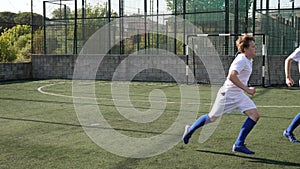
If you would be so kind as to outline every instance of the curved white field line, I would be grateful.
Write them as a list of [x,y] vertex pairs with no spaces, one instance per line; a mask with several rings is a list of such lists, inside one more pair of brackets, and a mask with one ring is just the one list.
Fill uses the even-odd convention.
[[[72,98],[89,99],[103,100],[107,100],[112,101],[118,99],[105,98],[99,98],[83,97],[79,97],[66,95],[53,93],[43,91],[43,87],[44,88],[56,85],[57,84],[50,84],[48,85],[42,86],[37,89],[40,93],[53,96],[62,97]],[[132,100],[130,101],[137,102],[149,102],[149,101],[137,100]],[[119,99],[118,100],[119,101],[127,101],[129,100],[125,100]],[[166,103],[170,103],[173,104],[178,102],[168,102]],[[152,102],[161,102],[159,101],[151,101]]]
[[[79,97],[66,95],[53,93],[43,91],[43,87],[44,88],[56,85],[55,83],[51,84],[50,84],[42,86],[37,89],[40,93],[48,95],[60,97],[73,98],[95,99],[98,100],[105,100],[112,101],[117,99],[105,98],[99,98],[83,97]],[[264,108],[300,108],[300,105],[283,106],[275,105],[257,105],[257,107]],[[133,102],[143,102],[147,103],[150,101],[138,100],[130,100]],[[165,102],[171,104],[179,103],[180,102]],[[212,105],[208,103],[206,103],[203,105],[210,106]],[[117,101],[129,101],[127,100],[120,100],[120,99]],[[159,101],[151,101],[154,102],[161,102]],[[189,104],[196,104],[194,103],[186,103]],[[199,104],[201,103],[196,103]]]

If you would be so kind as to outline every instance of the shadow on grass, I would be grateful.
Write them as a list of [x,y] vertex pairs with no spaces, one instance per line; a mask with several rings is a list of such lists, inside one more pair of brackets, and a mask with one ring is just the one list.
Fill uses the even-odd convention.
[[[161,134],[163,134],[160,132],[151,131],[139,130],[130,129],[120,128],[110,128],[98,126],[90,125],[84,125],[69,123],[58,122],[42,120],[27,119],[23,118],[19,118],[5,117],[1,117],[0,115],[0,119],[6,120],[19,121],[26,122],[39,123],[44,124],[59,125],[75,127],[86,128],[92,128],[108,130],[115,130],[120,131],[133,132],[137,133],[152,134],[156,135]],[[176,135],[178,134],[170,133],[164,133],[166,135]]]
[[[10,98],[0,98],[0,100],[4,100],[6,101],[10,100],[10,101],[27,102],[41,103],[58,104],[67,104],[72,105],[76,104],[80,105],[92,105],[94,106],[96,104],[90,103],[75,103],[72,101],[66,102],[68,101],[62,101],[44,100],[40,100],[28,99]],[[129,105],[127,106],[123,106],[115,105],[114,103],[108,104],[110,103],[98,103],[99,106],[108,107],[118,107],[131,108],[133,107]],[[149,106],[147,105],[144,106],[140,105],[138,106],[134,106],[134,108],[142,109],[144,110],[148,110],[149,108]],[[177,112],[180,109],[175,109],[169,108],[168,110]],[[157,108],[153,108],[153,110],[163,110],[165,109]],[[113,101],[112,99],[111,101]]]
[[32,99],[28,99],[12,98],[0,98],[0,100],[11,101],[26,102],[42,103],[46,103],[61,104],[73,104],[73,103],[72,101],[68,102],[59,101],[45,100],[41,100],[35,99],[37,100]]
[[300,163],[289,162],[283,161],[274,160],[270,159],[257,157],[246,155],[242,155],[230,153],[222,152],[213,151],[203,150],[196,150],[199,152],[215,154],[219,155],[223,155],[227,156],[236,157],[240,158],[249,159],[250,162],[259,163],[270,164],[282,166],[289,166],[300,167]]
[[114,165],[109,166],[109,168],[107,169],[131,169],[136,168],[137,164],[140,164],[138,163],[142,160],[141,159],[129,158],[123,161],[120,161]]
[[[28,102],[41,103],[58,104],[65,104],[69,105],[80,104],[82,103],[73,103],[73,101],[62,101],[44,100],[40,100],[28,99],[10,98],[0,98],[0,100],[4,100],[6,101],[10,100],[11,101]],[[99,106],[108,107],[118,107],[131,108],[131,106],[117,106],[112,103],[111,104],[107,103],[98,103]],[[286,119],[290,120],[292,118],[290,117],[278,117],[272,116],[274,117],[266,116],[261,115],[261,117],[279,119]],[[140,106],[135,106],[134,108],[145,110],[148,110],[149,108],[149,106],[145,105],[147,106],[138,105]],[[231,114],[226,114],[226,116],[242,116],[247,117],[242,114],[238,113],[229,113]],[[177,112],[179,110],[176,108],[168,108],[169,111],[173,111]],[[81,104],[84,105],[90,105],[86,103],[85,103]],[[157,110],[164,110],[162,109],[154,109]],[[206,112],[199,112],[202,113],[208,113]],[[91,105],[95,105],[96,104],[89,104]]]

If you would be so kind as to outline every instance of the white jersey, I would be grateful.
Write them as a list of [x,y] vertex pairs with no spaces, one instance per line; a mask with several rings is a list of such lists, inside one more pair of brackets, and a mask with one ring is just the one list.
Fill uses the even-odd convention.
[[[227,79],[224,84],[220,89],[217,95],[217,97],[213,106],[209,114],[212,116],[216,116],[216,117],[220,116],[225,113],[229,113],[233,111],[233,110],[237,110],[242,113],[248,110],[256,108],[256,106],[252,100],[246,95],[242,89],[238,87],[229,80]],[[242,83],[247,86],[250,76],[252,72],[252,59],[248,59],[243,53],[237,55],[237,56],[232,63],[229,69],[229,73],[234,70],[238,72],[237,76]]]
[[291,53],[289,57],[290,57],[295,61],[297,62],[300,61],[300,47],[296,48],[298,49],[294,49],[296,50],[292,53]]
[[[298,62],[298,70],[300,75],[300,46],[294,50],[295,51],[288,56],[294,60],[294,61]],[[300,85],[300,78],[299,80],[299,87]]]
[[[237,76],[242,83],[246,86],[248,85],[248,83],[250,76],[252,72],[252,64],[253,60],[252,59],[248,59],[244,54],[241,53],[237,55],[237,56],[232,63],[229,69],[229,73],[234,70],[238,72],[238,74]],[[238,87],[234,84],[228,79],[227,78],[224,84],[225,90],[225,92],[230,93],[238,94],[239,93],[243,93],[244,91],[240,88]]]

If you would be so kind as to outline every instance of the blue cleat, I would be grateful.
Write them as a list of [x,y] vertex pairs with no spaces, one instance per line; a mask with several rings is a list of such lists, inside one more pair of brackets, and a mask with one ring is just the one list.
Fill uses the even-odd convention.
[[191,136],[188,131],[190,127],[191,126],[187,125],[185,127],[184,133],[182,137],[183,142],[186,144],[188,144],[189,140]]
[[254,154],[256,153],[250,150],[244,145],[238,146],[234,144],[232,150],[234,152],[240,152],[246,154]]
[[289,139],[289,141],[295,143],[300,141],[295,138],[293,133],[289,133],[285,130],[284,129],[283,136]]

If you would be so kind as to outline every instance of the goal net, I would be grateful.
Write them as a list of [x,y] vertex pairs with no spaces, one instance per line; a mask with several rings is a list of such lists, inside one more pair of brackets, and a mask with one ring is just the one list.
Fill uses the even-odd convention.
[[[238,38],[245,34],[191,34],[186,36],[186,41],[187,69],[189,68],[193,73],[197,83],[210,84],[223,84],[228,73],[229,66],[235,57],[237,50],[235,43]],[[253,67],[252,74],[249,81],[250,85],[256,85],[264,86],[268,84],[268,78],[265,77],[268,73],[266,59],[266,53],[265,49],[266,39],[264,34],[252,34],[255,38],[255,42],[257,49],[257,55],[253,59]],[[187,81],[189,76],[188,71],[186,71]]]

